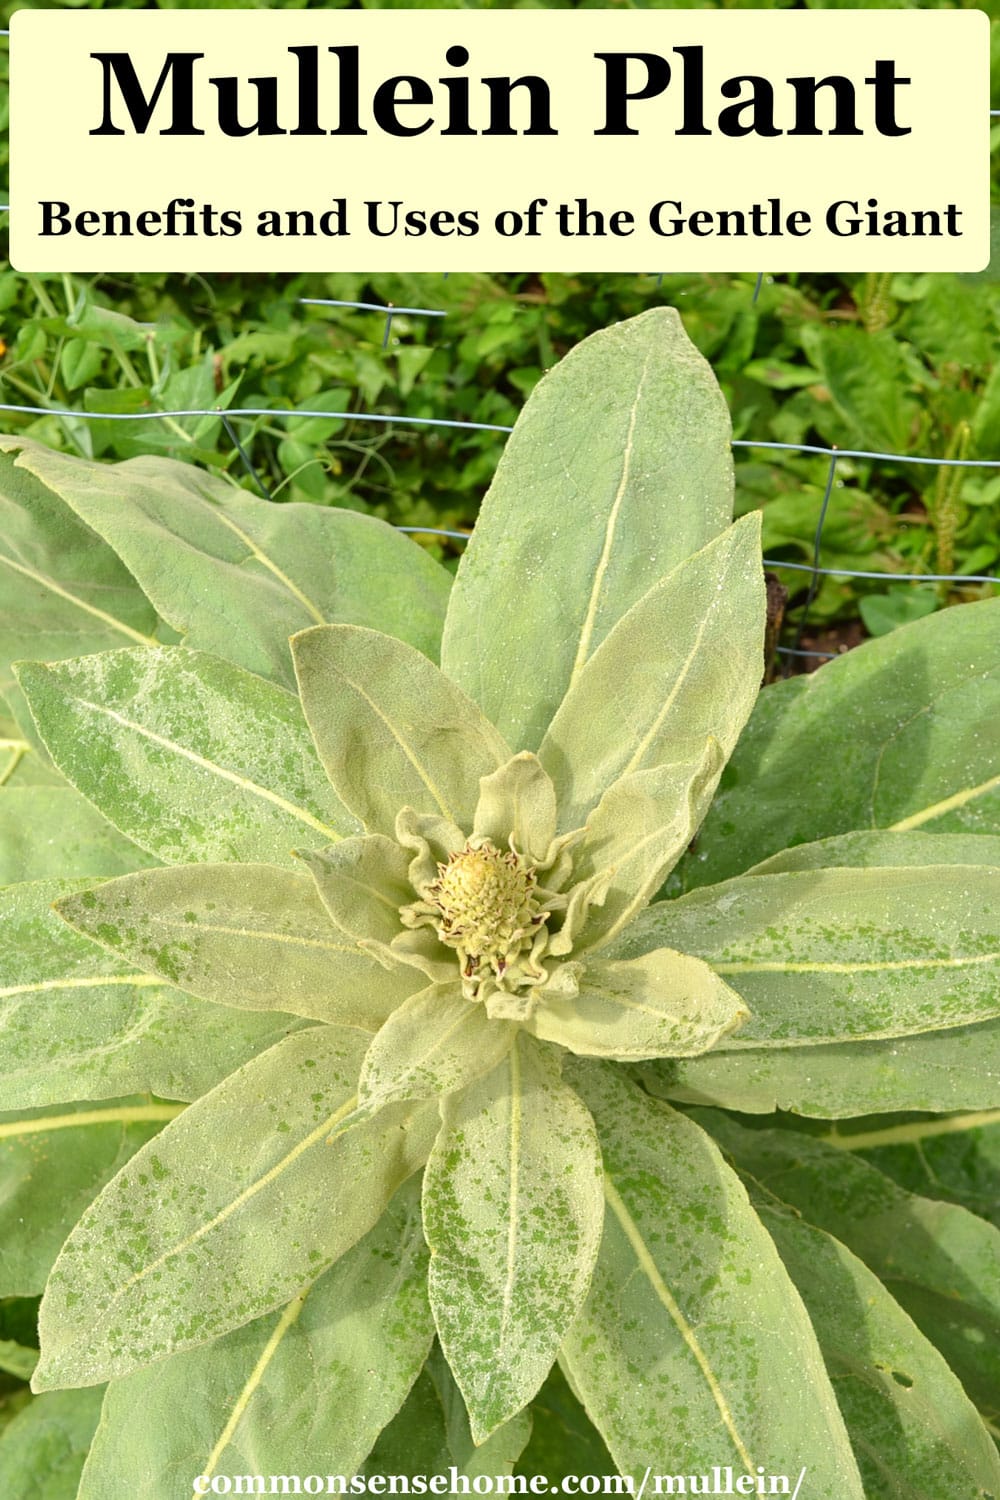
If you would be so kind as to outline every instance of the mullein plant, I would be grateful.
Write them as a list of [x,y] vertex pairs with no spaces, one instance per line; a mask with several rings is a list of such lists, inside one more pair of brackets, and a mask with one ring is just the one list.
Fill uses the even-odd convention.
[[[659,309],[587,339],[541,382],[518,421],[454,581],[422,549],[367,516],[261,501],[207,473],[157,457],[104,467],[14,436],[0,441],[0,684],[11,705],[5,734],[2,1091],[7,1213],[0,1294],[41,1298],[35,1393],[0,1439],[0,1478],[57,1425],[73,1434],[59,1497],[163,1500],[235,1474],[449,1473],[455,1480],[582,1463],[627,1475],[719,1473],[735,1493],[804,1471],[808,1499],[1000,1494],[989,1391],[1000,1319],[1000,1233],[962,1208],[928,1203],[818,1132],[735,1119],[784,1109],[829,1119],[878,1111],[990,1109],[1000,1098],[1000,944],[996,718],[972,720],[967,688],[998,670],[998,604],[975,604],[903,629],[816,676],[759,693],[766,619],[757,512],[734,523],[728,415],[713,376],[671,311]],[[896,1245],[865,1233],[871,1204],[896,1225]],[[937,1262],[904,1232],[945,1233]]]

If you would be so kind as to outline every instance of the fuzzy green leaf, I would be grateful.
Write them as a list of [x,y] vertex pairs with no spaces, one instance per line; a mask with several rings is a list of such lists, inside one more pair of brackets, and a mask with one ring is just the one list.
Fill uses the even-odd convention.
[[[685,864],[684,877],[690,886],[720,881],[792,845],[866,828],[988,834],[1000,832],[1000,778],[995,726],[1000,706],[1000,602],[998,598],[943,612],[901,628],[829,663],[821,671],[771,686],[763,692],[703,828],[696,857]],[[805,794],[801,780],[804,766],[825,766],[831,774],[811,777]]]
[[966,1025],[1000,1016],[1000,996],[994,979],[1000,952],[1000,870],[969,866],[814,870],[742,877],[645,910],[609,952],[628,958],[665,944],[704,959],[743,996],[752,1014],[748,1024],[721,1044],[726,1051],[881,1039]]
[[655,1095],[682,1102],[714,1104],[733,1110],[755,1114],[784,1110],[811,1117],[837,1119],[884,1111],[922,1110],[933,1111],[994,1109],[1000,1096],[1000,1020],[948,1030],[929,1031],[879,1042],[713,1052],[694,1059],[641,1064],[642,1081]]
[[393,1007],[423,983],[417,971],[401,965],[392,973],[333,924],[308,877],[269,865],[187,865],[139,872],[60,900],[56,908],[65,921],[140,969],[207,1001],[240,1009],[284,1010],[308,1018],[375,1030]]
[[43,1290],[48,1274],[70,1229],[101,1189],[177,1111],[178,1106],[152,1105],[142,1098],[107,1101],[93,1107],[74,1104],[0,1115],[0,1297],[37,1295]]
[[866,1500],[892,1500],[901,1495],[929,1496],[963,1494],[981,1500],[993,1500],[1000,1486],[1000,1455],[959,1382],[936,1349],[921,1334],[878,1279],[836,1239],[765,1203],[758,1209],[807,1308],[835,1388],[861,1474]]
[[460,982],[433,984],[408,998],[392,1012],[374,1038],[366,1054],[358,1086],[359,1102],[366,1107],[396,1100],[430,1098],[440,1094],[450,1094],[469,1085],[497,1066],[510,1050],[516,1029],[512,1022],[490,1019],[482,1005],[463,997]]
[[984,834],[864,831],[842,835],[789,848],[752,867],[748,874],[774,874],[792,871],[844,867],[854,868],[956,865],[990,866],[1000,869],[1000,837]]
[[[607,1221],[590,1297],[570,1332],[560,1358],[620,1471],[640,1481],[647,1466],[657,1473],[702,1473],[712,1464],[731,1465],[736,1473],[794,1474],[805,1464],[814,1500],[865,1500],[848,1439],[806,1312],[736,1177],[699,1126],[638,1091],[609,1064],[573,1064],[566,1070],[595,1115],[604,1151]],[[664,1458],[664,1434],[669,1437],[669,1460]]]
[[122,835],[73,788],[66,786],[13,786],[5,788],[0,799],[0,886],[79,874],[94,877],[118,875],[155,864],[155,858]]
[[[853,1152],[790,1130],[748,1130],[716,1112],[704,1112],[702,1122],[760,1187],[815,1227],[833,1235],[861,1259],[945,1357],[971,1397],[995,1416],[1000,1414],[1000,1230],[964,1208],[906,1191]],[[905,1141],[913,1126],[895,1127],[899,1140]],[[895,1134],[891,1124],[877,1133],[888,1142]],[[851,1135],[836,1138],[850,1149]]]
[[33,1381],[36,1389],[91,1384],[124,1374],[179,1351],[202,1345],[290,1301],[374,1226],[396,1189],[425,1161],[438,1123],[430,1106],[390,1106],[372,1120],[349,1126],[356,1104],[353,1088],[365,1043],[364,1035],[328,1025],[293,1035],[250,1063],[188,1108],[109,1184],[75,1227],[53,1269],[40,1310],[41,1360]]
[[0,1441],[0,1493],[27,1500],[76,1500],[80,1473],[101,1412],[102,1391],[52,1392],[31,1401],[6,1428]]
[[619,619],[666,572],[721,531],[731,519],[733,486],[728,412],[711,370],[686,336],[676,311],[656,308],[642,316],[596,334],[579,345],[535,388],[511,435],[458,572],[449,605],[442,651],[442,664],[517,749],[536,748],[571,679]]
[[41,641],[47,661],[134,644],[152,645],[157,622],[155,611],[114,553],[51,490],[16,463],[7,449],[17,440],[0,439],[0,692],[8,696],[20,720],[28,720],[10,671],[12,661],[37,654]]
[[394,841],[379,834],[346,839],[326,849],[299,852],[299,856],[309,869],[320,897],[333,922],[348,936],[355,939],[367,938],[388,944],[401,932],[400,909],[414,900],[414,890],[408,879],[410,856]]
[[[539,758],[556,783],[561,827],[568,830],[582,824],[603,793],[620,778],[668,763],[690,761],[692,778],[702,765],[706,739],[715,738],[728,758],[756,699],[763,668],[764,583],[760,557],[760,515],[754,511],[684,562],[634,604],[573,676],[539,748]],[[676,803],[662,807],[664,822],[676,815]]]
[[7,449],[21,449],[15,473],[37,475],[85,522],[110,543],[169,624],[184,635],[189,646],[219,654],[263,676],[293,686],[287,640],[294,631],[326,621],[342,621],[377,628],[399,636],[436,659],[449,586],[448,574],[424,550],[383,522],[350,511],[296,503],[275,506],[190,465],[162,458],[141,458],[114,465],[88,463],[19,438],[6,440]]
[[663,948],[631,961],[587,963],[577,997],[541,994],[526,1028],[539,1038],[559,1044],[577,1055],[627,1060],[696,1055],[716,1046],[723,1036],[745,1023],[748,1012],[739,995],[721,980],[708,965],[688,955]]
[[479,794],[479,781],[510,759],[510,750],[474,704],[419,652],[388,636],[350,626],[328,626],[300,632],[291,642],[303,707],[321,759],[338,794],[370,832],[394,835],[396,815],[406,805],[421,813],[439,814],[463,828],[470,829]]
[[52,909],[53,900],[79,892],[85,882],[45,881],[12,887],[0,893],[0,1102],[7,1109],[40,1107],[53,1100],[110,1098],[147,1091],[162,1097],[189,1100],[207,1091],[235,1068],[302,1023],[287,1014],[228,1013],[171,989],[73,931]]
[[176,646],[105,653],[54,666],[22,662],[18,676],[47,749],[68,779],[123,833],[167,863],[235,859],[291,862],[294,843],[327,844],[358,827],[326,783],[294,695],[224,661]]
[[562,1341],[587,1292],[602,1228],[600,1153],[591,1118],[575,1094],[562,1081],[553,1058],[522,1033],[505,1061],[490,1074],[442,1103],[443,1125],[424,1174],[424,1225],[431,1252],[430,1293],[440,1340],[469,1410],[474,1440],[481,1442],[531,1400],[547,1374]]
[[85,1469],[77,1500],[163,1500],[163,1496],[188,1494],[194,1476],[219,1474],[326,1473],[354,1475],[386,1422],[393,1417],[424,1362],[434,1334],[426,1290],[426,1253],[420,1220],[419,1189],[413,1183],[400,1190],[376,1226],[308,1289],[284,1308],[202,1347],[110,1384],[100,1429]]

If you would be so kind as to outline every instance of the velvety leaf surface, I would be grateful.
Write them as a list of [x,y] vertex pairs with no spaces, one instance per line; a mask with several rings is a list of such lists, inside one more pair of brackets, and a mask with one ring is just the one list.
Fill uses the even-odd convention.
[[121,959],[204,1000],[241,1009],[285,1011],[308,1018],[375,1029],[395,1005],[423,983],[420,974],[408,966],[391,973],[333,924],[307,876],[268,865],[194,865],[140,872],[60,900],[57,911],[70,925],[112,950]]
[[421,654],[389,636],[348,626],[330,626],[301,632],[293,639],[292,648],[303,707],[322,762],[337,793],[370,832],[394,835],[396,814],[406,805],[422,813],[440,814],[460,827],[470,829],[478,798],[480,777],[493,772],[510,758],[508,747],[471,701]]
[[799,870],[845,867],[857,868],[956,865],[967,865],[1000,867],[1000,837],[983,834],[950,834],[942,833],[866,831],[841,835],[788,849],[772,856],[746,873],[773,874]]
[[393,840],[380,835],[370,835],[363,838],[348,838],[326,849],[300,852],[300,856],[315,881],[317,891],[333,922],[350,937],[375,939],[388,945],[401,932],[400,908],[414,901],[414,890],[408,879],[410,855]]
[[711,965],[746,1001],[752,1016],[739,1033],[720,1044],[728,1051],[767,1046],[870,1040],[966,1025],[1000,1015],[996,975],[1000,954],[1000,871],[988,868],[939,866],[930,868],[814,870],[739,878],[645,910],[608,951],[609,956],[633,957],[660,945],[695,954]]
[[366,1106],[392,1100],[429,1098],[458,1091],[493,1070],[510,1050],[516,1030],[513,1023],[489,1018],[483,1005],[463,997],[460,982],[433,984],[408,998],[391,1013],[371,1043],[365,1057],[358,1086],[359,1101]]
[[982,1024],[897,1037],[879,1042],[713,1052],[694,1059],[640,1064],[642,1080],[654,1094],[684,1102],[716,1104],[745,1113],[768,1113],[780,1109],[818,1118],[837,1119],[883,1111],[924,1110],[935,1111],[992,1109],[1000,1106],[1000,1021],[989,1021]]
[[0,1106],[8,1109],[40,1107],[52,1100],[112,1098],[135,1092],[150,1092],[162,1097],[189,1100],[207,1091],[234,1069],[302,1024],[297,1018],[281,1013],[226,1012],[173,990],[72,930],[52,909],[52,901],[77,891],[85,882],[43,881],[0,890]]
[[34,1296],[42,1291],[49,1272],[70,1229],[108,1180],[177,1112],[177,1106],[151,1105],[144,1099],[123,1099],[91,1107],[76,1105],[51,1105],[45,1109],[0,1115],[0,1296]]
[[981,1409],[995,1419],[1000,1413],[1000,1231],[964,1208],[905,1191],[849,1150],[840,1150],[813,1137],[785,1130],[748,1130],[719,1114],[705,1112],[701,1121],[733,1156],[739,1169],[816,1228],[827,1231],[863,1261],[939,1350]]
[[0,1440],[0,1485],[4,1494],[22,1500],[76,1500],[80,1473],[101,1412],[102,1391],[98,1390],[52,1392],[32,1400],[5,1429]]
[[93,1384],[206,1342],[288,1302],[372,1228],[394,1192],[426,1157],[438,1123],[428,1107],[394,1106],[327,1141],[355,1110],[353,1088],[365,1042],[363,1035],[330,1025],[293,1035],[244,1067],[190,1107],[110,1183],[70,1235],[50,1276],[40,1314],[42,1355],[34,1387]]
[[242,1474],[355,1474],[386,1421],[393,1417],[425,1361],[434,1333],[426,1292],[426,1264],[417,1183],[400,1191],[377,1225],[306,1291],[284,1308],[201,1347],[110,1384],[100,1426],[81,1484],[78,1500],[164,1500],[165,1496],[187,1496],[194,1476]]
[[[765,602],[760,550],[760,515],[754,511],[678,566],[631,607],[572,678],[539,747],[539,759],[556,783],[561,827],[568,830],[582,824],[603,793],[620,778],[667,763],[689,761],[692,778],[701,770],[707,738],[715,738],[728,758],[756,699],[762,672]],[[676,815],[676,802],[663,803],[664,822]]]
[[155,858],[119,833],[85,798],[69,786],[13,786],[6,787],[0,795],[0,886],[72,875],[113,876],[155,864]]
[[21,664],[18,676],[46,746],[65,777],[126,835],[167,863],[231,859],[289,862],[295,843],[325,845],[358,827],[326,783],[294,695],[224,661],[177,647],[103,653],[61,665]]
[[[683,866],[688,885],[707,885],[737,873],[789,846],[855,830],[876,828],[994,834],[1000,831],[1000,712],[1000,600],[989,600],[930,616],[863,645],[811,674],[766,688],[722,781],[718,796],[702,830],[696,855]],[[806,795],[803,767],[829,767],[829,774],[810,776]]]
[[1000,1456],[955,1375],[866,1266],[835,1239],[785,1213],[763,1204],[758,1209],[809,1312],[850,1437],[868,1500],[896,1500],[900,1496],[966,1496],[992,1500],[1000,1486]]
[[657,309],[584,340],[535,387],[511,435],[460,566],[449,606],[441,657],[445,669],[482,707],[516,750],[536,748],[569,683],[623,613],[671,568],[722,530],[731,518],[733,485],[728,412],[711,370],[688,339],[675,310]]
[[945,1118],[918,1118],[890,1124],[890,1130],[869,1133],[869,1143],[848,1141],[849,1149],[863,1151],[865,1158],[905,1189],[961,1205],[1000,1228],[1000,1107],[990,1110]]
[[8,449],[18,441],[0,438],[0,692],[8,697],[24,730],[30,722],[9,669],[12,661],[36,655],[42,642],[47,661],[134,644],[152,645],[157,621],[155,610],[112,550],[45,485],[17,464]]
[[440,1341],[467,1403],[474,1438],[479,1442],[526,1405],[541,1385],[588,1288],[601,1233],[600,1151],[590,1116],[571,1089],[562,1082],[555,1059],[522,1033],[502,1064],[471,1087],[442,1101],[442,1128],[424,1174],[424,1225],[431,1252],[430,1295]]
[[588,818],[584,838],[574,851],[574,881],[608,882],[602,904],[593,906],[573,945],[575,954],[597,950],[609,943],[642,910],[692,840],[711,799],[726,756],[716,740],[707,741],[700,762],[671,763],[624,777],[608,789]]
[[591,1293],[563,1348],[561,1361],[621,1472],[641,1481],[644,1472],[701,1473],[711,1464],[732,1465],[736,1473],[796,1474],[806,1464],[814,1500],[865,1500],[846,1432],[805,1310],[741,1185],[699,1126],[638,1091],[618,1070],[602,1063],[572,1063],[566,1071],[595,1115],[605,1160],[606,1224]]
[[78,516],[111,544],[162,615],[194,647],[219,654],[260,675],[293,685],[287,641],[294,631],[327,621],[343,621],[385,630],[436,657],[449,586],[448,574],[423,549],[382,521],[350,511],[298,503],[275,506],[188,464],[160,458],[141,458],[114,465],[89,463],[20,439],[7,439],[7,447],[22,450],[15,473],[38,475]]
[[717,1044],[721,1038],[744,1023],[749,1015],[740,997],[705,964],[691,956],[663,948],[632,961],[588,963],[581,978],[579,994],[573,998],[541,996],[526,1029],[543,1040],[559,1043],[578,1055],[630,1060],[653,1057],[697,1055]]

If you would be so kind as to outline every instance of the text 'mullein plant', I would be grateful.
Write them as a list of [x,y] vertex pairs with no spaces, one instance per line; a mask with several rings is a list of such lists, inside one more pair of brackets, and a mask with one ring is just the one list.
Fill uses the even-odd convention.
[[[14,580],[0,666],[13,717],[0,818],[33,820],[34,837],[11,847],[4,891],[4,1105],[10,1140],[64,1131],[69,1192],[0,1291],[42,1297],[35,1411],[71,1412],[90,1442],[79,1500],[163,1499],[230,1474],[509,1473],[513,1465],[700,1475],[718,1466],[735,1480],[807,1473],[804,1498],[1000,1494],[1000,1468],[962,1319],[1000,1328],[998,1232],[969,1213],[952,1234],[953,1279],[900,1251],[913,1309],[846,1202],[889,1203],[899,1225],[922,1200],[814,1133],[741,1127],[725,1110],[826,1115],[996,1107],[1000,1085],[956,1064],[957,1048],[987,1056],[1000,1023],[1000,859],[988,829],[960,821],[990,808],[989,745],[927,725],[920,772],[884,788],[925,698],[940,707],[976,653],[987,677],[1000,665],[996,606],[981,604],[901,631],[805,684],[767,691],[694,854],[690,848],[759,694],[765,609],[758,512],[733,522],[728,420],[715,380],[671,313],[661,309],[588,339],[541,382],[517,424],[454,583],[421,550],[365,516],[262,502],[188,466],[146,458],[107,468],[14,437],[0,442],[5,577]],[[817,714],[848,739],[826,823],[767,845],[766,761]],[[837,684],[868,663],[891,680],[885,724]],[[94,1124],[141,1131],[99,1165],[85,1136]],[[950,1340],[936,1338],[933,1296],[952,1296]]]

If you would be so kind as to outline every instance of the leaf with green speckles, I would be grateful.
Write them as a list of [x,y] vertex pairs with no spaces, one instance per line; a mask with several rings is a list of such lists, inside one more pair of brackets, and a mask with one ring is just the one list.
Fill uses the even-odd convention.
[[957,834],[912,832],[863,831],[831,837],[784,850],[748,870],[746,874],[773,874],[801,870],[841,867],[857,868],[956,865],[992,866],[1000,869],[1000,837],[983,834]]
[[963,866],[812,870],[741,877],[647,909],[608,951],[608,956],[633,957],[663,944],[702,958],[743,997],[752,1015],[746,1025],[719,1044],[725,1052],[883,1039],[968,1025],[1000,1017],[1000,993],[995,980],[1000,957],[1000,869]]
[[807,1308],[851,1438],[867,1500],[895,1500],[899,1496],[967,1496],[975,1500],[993,1500],[1000,1489],[1000,1454],[954,1373],[871,1271],[837,1240],[771,1205],[765,1192],[757,1207]]
[[426,1288],[426,1248],[423,1241],[418,1183],[403,1186],[375,1227],[303,1294],[284,1307],[213,1342],[115,1381],[108,1387],[100,1428],[83,1475],[78,1500],[162,1500],[166,1496],[187,1494],[194,1475],[309,1473],[355,1474],[387,1421],[394,1417],[425,1361],[434,1334]]
[[[849,1133],[838,1138],[847,1150],[792,1130],[748,1130],[716,1111],[701,1111],[699,1118],[747,1176],[769,1196],[818,1229],[828,1232],[860,1258],[945,1358],[983,1414],[996,1423],[1000,1418],[1000,1230],[963,1207],[904,1190],[855,1153]],[[901,1126],[896,1128],[902,1142],[913,1127]],[[891,1125],[879,1133],[892,1140]]]
[[151,1106],[147,1098],[129,1098],[90,1104],[51,1105],[42,1109],[0,1114],[0,1297],[26,1297],[40,1294],[61,1246],[79,1216],[129,1159],[159,1131],[180,1106]]
[[176,646],[104,653],[55,666],[22,662],[18,677],[47,748],[66,778],[128,837],[167,863],[237,859],[291,863],[294,844],[322,846],[358,828],[326,782],[294,695],[220,659]]
[[442,664],[517,749],[536,749],[578,665],[586,661],[622,614],[671,568],[712,539],[731,520],[733,488],[729,414],[711,370],[687,336],[675,309],[657,308],[590,337],[568,355],[535,388],[515,426],[459,568],[449,604],[442,651]]
[[393,836],[398,812],[407,805],[422,813],[441,815],[460,827],[470,830],[479,796],[479,782],[510,759],[510,749],[469,698],[421,654],[389,636],[350,626],[326,626],[304,631],[293,638],[292,648],[303,708],[322,761],[336,792],[370,832]]
[[[569,830],[583,824],[602,796],[617,780],[667,763],[690,762],[690,776],[698,775],[709,736],[719,743],[724,758],[729,756],[755,702],[762,674],[765,603],[760,548],[760,515],[753,511],[667,575],[625,613],[570,682],[538,749],[538,756],[557,788],[560,827]],[[665,823],[677,815],[673,789],[661,812]]]
[[309,1285],[375,1225],[395,1191],[425,1161],[439,1123],[433,1106],[396,1105],[352,1126],[354,1087],[366,1040],[363,1034],[331,1026],[311,1028],[288,1038],[246,1065],[178,1117],[107,1186],[75,1227],[51,1272],[40,1311],[41,1360],[33,1381],[35,1389],[85,1385],[121,1376],[180,1351],[205,1344],[281,1306]]
[[8,450],[12,440],[0,438],[0,692],[9,698],[23,733],[33,728],[10,670],[12,661],[37,655],[40,647],[49,662],[137,643],[152,645],[157,623],[156,612],[117,556],[53,491],[18,464]]
[[975,1025],[890,1038],[884,1041],[713,1052],[697,1058],[643,1063],[637,1066],[644,1083],[655,1095],[685,1103],[713,1104],[752,1115],[784,1110],[811,1117],[838,1119],[884,1111],[926,1110],[931,1111],[995,1109],[1000,1094],[1000,1020]]
[[226,1012],[177,991],[77,934],[53,912],[52,902],[88,887],[90,882],[41,881],[0,890],[0,1108],[36,1108],[55,1100],[103,1099],[147,1091],[165,1098],[191,1100],[213,1087],[232,1070],[303,1023],[283,1013]]
[[[109,542],[164,618],[193,647],[216,653],[262,676],[293,686],[288,637],[298,629],[326,621],[361,624],[394,634],[436,659],[450,584],[449,574],[414,542],[380,520],[347,510],[299,503],[274,505],[191,465],[163,458],[140,458],[113,465],[86,462],[18,437],[0,440],[8,468],[12,451],[18,453],[13,471],[20,485],[30,485],[33,474],[68,507],[65,523],[90,536],[86,578],[103,550],[96,537],[75,521],[72,511]],[[99,648],[81,642],[76,653]]]
[[0,1439],[0,1493],[22,1500],[76,1500],[80,1473],[101,1414],[102,1390],[52,1392],[30,1401],[5,1428]]
[[51,878],[84,875],[92,877],[113,876],[156,864],[156,859],[117,831],[85,798],[69,786],[12,786],[6,787],[0,797],[0,886]]
[[595,1116],[604,1155],[607,1208],[605,1230],[590,1295],[564,1345],[560,1359],[621,1472],[640,1482],[648,1466],[654,1474],[709,1473],[711,1465],[732,1466],[736,1474],[795,1474],[806,1466],[811,1500],[865,1500],[846,1431],[806,1312],[737,1176],[698,1125],[639,1091],[608,1064],[570,1062],[565,1071]]
[[505,1060],[489,1075],[442,1102],[442,1128],[425,1171],[424,1224],[431,1251],[430,1290],[439,1339],[467,1404],[475,1441],[481,1442],[530,1401],[546,1376],[566,1331],[585,1297],[600,1239],[603,1214],[599,1148],[591,1118],[576,1095],[561,1081],[555,1056],[522,1034]]
[[434,984],[409,997],[391,1013],[372,1041],[364,1060],[358,1086],[359,1100],[363,1105],[380,1107],[385,1101],[428,1098],[453,1093],[471,1084],[498,1065],[510,1050],[517,1029],[511,1022],[489,1018],[483,1005],[463,997],[460,981]]
[[[706,885],[736,874],[789,846],[865,828],[994,834],[1000,832],[1000,598],[941,612],[900,628],[834,660],[815,673],[769,686],[763,691],[702,830],[696,854],[678,871],[689,885]],[[803,767],[826,767],[803,788]]]
[[60,900],[56,908],[64,920],[138,969],[207,1001],[240,1009],[284,1011],[307,1018],[376,1030],[395,1005],[425,982],[416,969],[402,964],[390,971],[332,923],[309,877],[268,865],[188,865],[140,872]]

